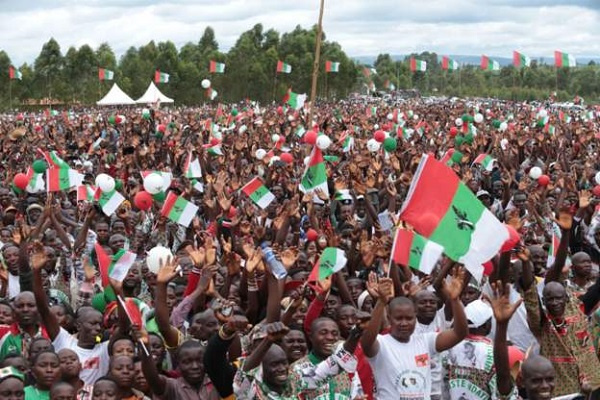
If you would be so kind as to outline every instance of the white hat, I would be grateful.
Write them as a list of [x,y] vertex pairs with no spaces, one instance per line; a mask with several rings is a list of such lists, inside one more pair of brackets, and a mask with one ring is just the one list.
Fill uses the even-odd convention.
[[493,310],[488,304],[481,300],[478,299],[468,304],[465,308],[465,311],[468,322],[468,328],[479,328],[489,320],[493,317]]

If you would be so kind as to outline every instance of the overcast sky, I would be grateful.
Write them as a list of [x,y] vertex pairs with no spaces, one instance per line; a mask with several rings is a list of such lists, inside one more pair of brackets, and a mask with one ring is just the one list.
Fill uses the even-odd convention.
[[[395,0],[326,0],[324,27],[328,40],[338,41],[350,56],[376,55],[380,53],[403,54],[428,50],[443,54],[511,56],[513,48],[528,55],[550,57],[556,49],[582,56],[600,56],[600,0],[425,0],[417,1]],[[228,51],[240,34],[261,21],[266,29],[273,27],[281,33],[291,30],[298,24],[308,27],[317,22],[319,0],[180,0],[162,1],[140,0],[0,0],[2,20],[0,27],[0,47],[8,53],[14,64],[31,63],[39,53],[43,44],[52,36],[58,41],[64,54],[70,45],[90,44],[94,49],[102,42],[108,42],[119,57],[129,47],[142,45],[151,40],[160,41],[171,40],[179,47],[189,41],[197,42],[206,26],[214,27],[221,50]]]

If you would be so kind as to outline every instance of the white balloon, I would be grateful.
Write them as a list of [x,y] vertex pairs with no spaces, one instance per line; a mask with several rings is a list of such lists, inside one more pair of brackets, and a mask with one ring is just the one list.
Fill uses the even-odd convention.
[[503,132],[507,130],[508,128],[508,124],[506,122],[502,122],[499,127],[499,130]]
[[376,152],[380,149],[381,145],[382,144],[378,142],[373,138],[372,138],[368,140],[367,145],[367,149],[371,152]]
[[239,133],[242,134],[246,132],[247,131],[247,127],[246,125],[242,125],[238,130]]
[[600,185],[600,171],[596,173],[595,178],[596,183]]
[[149,116],[150,114],[150,110],[147,108],[143,108],[142,111],[142,116]]
[[387,119],[389,120],[393,120],[393,115],[392,113],[388,113],[387,115]]
[[542,174],[542,171],[540,167],[535,166],[530,169],[529,174],[530,178],[535,180],[539,178]]
[[319,135],[316,140],[316,144],[318,148],[322,150],[327,150],[325,149],[329,148],[332,143],[331,139],[326,135]]
[[106,174],[100,174],[96,177],[95,182],[97,187],[99,187],[102,192],[110,192],[114,190],[115,186],[115,182],[114,178]]
[[151,194],[156,194],[162,191],[165,184],[164,178],[160,174],[156,173],[151,173],[144,178],[143,186],[146,191]]
[[540,118],[544,118],[548,115],[547,110],[543,109],[541,109],[538,114],[538,115]]
[[152,273],[157,274],[160,269],[161,263],[162,260],[163,267],[167,263],[168,259],[173,256],[170,250],[167,248],[159,245],[153,248],[147,252],[146,262],[148,268]]
[[379,128],[379,124],[375,124],[374,127],[375,130],[378,130]]
[[483,122],[483,120],[484,118],[482,114],[478,113],[474,116],[474,122],[479,124],[479,123]]
[[416,114],[413,115],[413,120],[415,120],[415,121],[419,119],[419,116]]
[[210,88],[211,84],[210,80],[206,79],[203,79],[201,83],[202,87],[202,88],[206,89]]
[[267,153],[266,150],[262,149],[257,149],[255,155],[255,157],[259,160],[263,160]]
[[288,121],[294,121],[294,119],[295,119],[293,115],[289,115],[288,117]]
[[456,118],[455,121],[455,125],[459,127],[461,127],[463,124],[463,122],[461,118]]
[[275,143],[279,142],[280,138],[280,135],[278,134],[273,134],[271,138],[273,140],[271,141]]

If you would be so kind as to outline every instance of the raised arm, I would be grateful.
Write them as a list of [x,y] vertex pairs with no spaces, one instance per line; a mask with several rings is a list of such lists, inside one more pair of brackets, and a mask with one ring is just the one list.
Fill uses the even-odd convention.
[[436,351],[441,352],[447,350],[453,347],[464,339],[468,333],[468,326],[464,308],[460,299],[464,284],[464,278],[465,272],[464,268],[458,267],[454,269],[450,283],[443,282],[442,287],[444,294],[452,309],[454,320],[452,329],[441,332],[436,339]]
[[177,329],[170,325],[169,317],[169,313],[166,301],[167,297],[167,285],[177,274],[176,269],[179,261],[175,258],[167,261],[166,265],[162,265],[157,274],[155,309],[155,315],[157,324],[160,332],[164,339],[167,346],[173,348],[178,346],[179,336],[179,332]]
[[[392,280],[389,278],[380,278],[377,287],[377,292],[378,296],[376,304],[366,329],[364,330],[360,341],[365,355],[370,358],[371,358],[377,355],[379,351],[379,344],[377,341],[377,336],[383,321],[385,311],[387,304],[394,296],[394,289]],[[376,277],[373,271],[368,278],[372,281],[377,278]]]
[[160,396],[164,394],[166,389],[166,378],[159,374],[154,360],[151,355],[146,353],[147,348],[145,349],[140,343],[139,345],[138,352],[140,355],[142,363],[142,371],[154,395]]
[[52,342],[57,337],[60,331],[60,326],[56,317],[50,310],[47,296],[43,288],[41,270],[47,261],[47,257],[44,251],[44,245],[40,242],[36,242],[32,244],[32,254],[30,258],[31,266],[33,269],[33,290],[36,302],[38,312]]
[[566,261],[571,228],[573,220],[572,215],[565,211],[560,210],[557,222],[561,230],[561,237],[555,260],[550,269],[546,272],[545,281],[546,284],[553,281],[560,281],[562,270],[565,265]]

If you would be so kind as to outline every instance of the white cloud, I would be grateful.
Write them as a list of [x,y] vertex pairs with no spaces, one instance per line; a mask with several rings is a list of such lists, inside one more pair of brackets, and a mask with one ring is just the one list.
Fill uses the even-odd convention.
[[[439,0],[408,2],[393,0],[326,0],[324,26],[328,40],[338,41],[350,56],[373,55],[384,52],[396,54],[428,50],[444,54],[487,54],[497,56],[510,56],[512,50],[517,49],[533,56],[552,56],[553,50],[558,49],[578,55],[600,55],[600,3],[590,0],[490,0],[486,1],[464,0]],[[131,46],[140,46],[152,40],[159,41],[171,40],[179,47],[189,41],[197,42],[206,26],[213,26],[221,49],[226,50],[233,45],[240,34],[260,22],[266,29],[274,28],[281,33],[292,30],[297,24],[308,28],[317,22],[318,0],[289,1],[285,0],[172,0],[167,2],[146,0],[92,0],[70,1],[30,0],[10,3],[4,8],[0,34],[3,39],[2,47],[16,64],[33,61],[46,41],[52,36],[58,41],[64,54],[69,46],[87,43],[96,48],[101,42],[108,41],[119,57]]]

